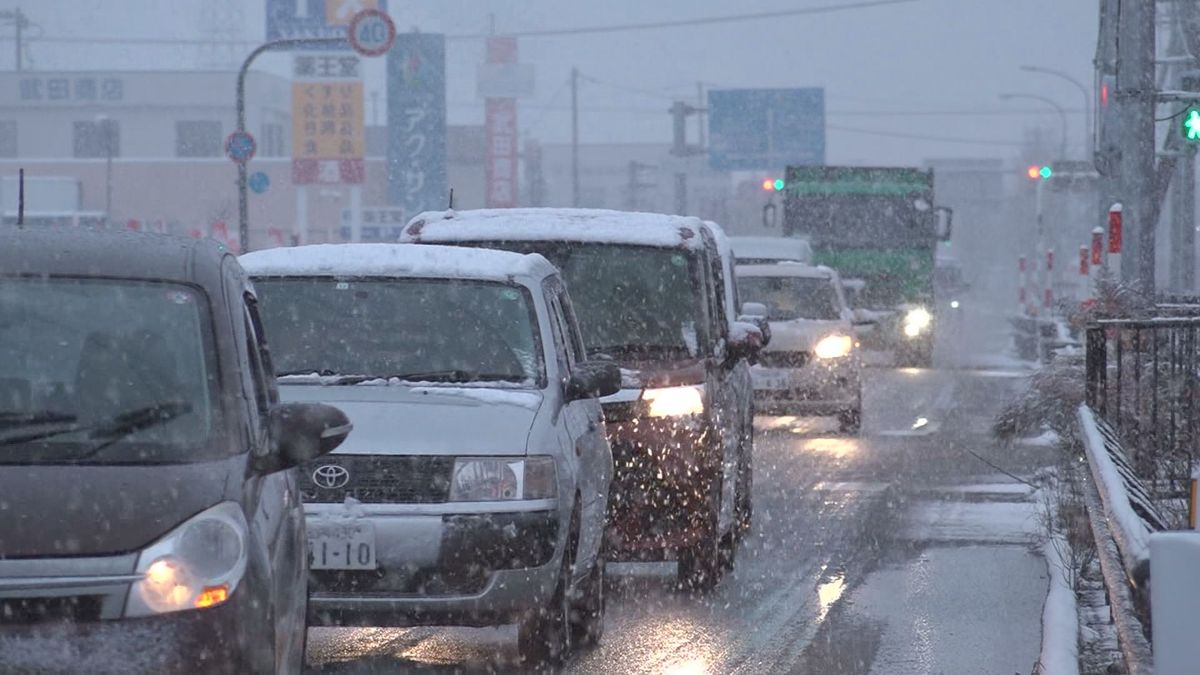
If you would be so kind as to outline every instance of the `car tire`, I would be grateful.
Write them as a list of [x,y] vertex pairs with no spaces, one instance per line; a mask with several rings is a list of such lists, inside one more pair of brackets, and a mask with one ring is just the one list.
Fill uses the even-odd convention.
[[599,644],[603,636],[607,598],[605,561],[602,552],[597,558],[592,570],[587,579],[583,582],[581,597],[573,609],[571,627],[575,643],[584,648],[592,648]]
[[679,587],[683,590],[695,593],[708,593],[717,586],[724,572],[724,560],[727,548],[719,528],[721,482],[718,477],[710,491],[704,529],[697,541],[679,551],[677,563],[677,579]]
[[571,617],[573,609],[570,594],[570,585],[579,530],[578,515],[572,515],[570,534],[564,547],[557,583],[548,605],[531,612],[518,624],[518,651],[525,665],[537,668],[558,666],[566,662],[572,654],[574,646]]

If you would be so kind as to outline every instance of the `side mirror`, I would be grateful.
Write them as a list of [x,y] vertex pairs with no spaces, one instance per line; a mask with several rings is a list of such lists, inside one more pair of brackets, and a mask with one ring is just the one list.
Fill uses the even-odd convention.
[[935,226],[935,235],[939,241],[949,241],[952,235],[953,221],[953,210],[948,207],[940,206],[935,208],[936,225]]
[[567,402],[590,398],[597,398],[614,394],[620,391],[622,382],[620,368],[615,362],[604,360],[593,360],[577,364],[572,375],[566,384],[565,395]]
[[349,419],[340,409],[325,404],[292,402],[277,405],[271,410],[269,422],[272,447],[273,466],[265,467],[269,470],[276,471],[300,465],[336,449],[347,437],[352,429]]
[[769,344],[771,339],[771,332],[767,306],[763,303],[751,302],[746,302],[742,304],[742,314],[738,318],[738,322],[752,323],[758,327],[762,335],[762,341],[761,346],[765,346]]
[[852,309],[852,325],[857,326],[863,326],[874,325],[878,323],[878,319],[866,313],[861,308]]
[[764,345],[764,336],[761,330],[755,323],[743,321],[737,321],[732,324],[729,337],[727,353],[729,359],[734,360],[744,358],[754,361]]

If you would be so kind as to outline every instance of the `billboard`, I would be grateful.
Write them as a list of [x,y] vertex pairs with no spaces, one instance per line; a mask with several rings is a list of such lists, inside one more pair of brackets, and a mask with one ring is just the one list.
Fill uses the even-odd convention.
[[709,165],[715,170],[769,170],[798,165],[820,165],[825,163],[825,101],[823,88],[796,88],[792,89],[738,89],[712,90],[708,92],[709,128]]
[[445,37],[439,34],[409,33],[398,35],[394,46],[387,58],[388,106],[388,192],[390,204],[403,207],[407,213],[414,215],[424,210],[443,209],[449,205],[449,191],[447,175],[445,63]]
[[352,54],[322,55],[318,56],[299,54],[294,56],[294,79],[292,84],[293,156],[292,177],[295,184],[363,183],[365,177],[364,158],[365,141],[363,91],[358,57]]

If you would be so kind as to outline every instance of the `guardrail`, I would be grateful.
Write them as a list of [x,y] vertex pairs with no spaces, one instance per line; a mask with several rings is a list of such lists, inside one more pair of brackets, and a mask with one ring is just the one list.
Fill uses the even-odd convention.
[[1143,479],[1157,497],[1186,496],[1200,432],[1200,384],[1196,381],[1200,366],[1200,317],[1169,317],[1150,319],[1119,319],[1098,321],[1088,326],[1086,340],[1087,375],[1086,392],[1088,405],[1114,428],[1122,441],[1135,473]]
[[1149,541],[1152,533],[1183,525],[1164,516],[1158,504],[1187,496],[1200,433],[1200,320],[1190,302],[1162,307],[1162,317],[1100,320],[1088,326],[1086,334],[1086,404],[1079,409],[1079,421],[1090,472],[1084,489],[1087,509],[1120,648],[1128,673],[1151,673],[1154,664],[1150,646]]

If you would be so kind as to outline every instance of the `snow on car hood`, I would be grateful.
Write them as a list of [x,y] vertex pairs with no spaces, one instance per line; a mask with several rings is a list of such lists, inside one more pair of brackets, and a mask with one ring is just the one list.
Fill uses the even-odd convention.
[[512,390],[469,387],[393,385],[389,386],[332,386],[283,384],[280,388],[281,398],[286,401],[322,402],[336,406],[346,414],[354,426],[353,432],[335,452],[341,454],[501,455],[525,454],[530,430],[541,406],[543,395],[535,390]]
[[829,335],[836,334],[853,335],[851,323],[841,320],[828,320],[796,319],[788,321],[771,321],[770,326],[772,335],[770,343],[762,351],[772,352],[811,351],[819,340]]

